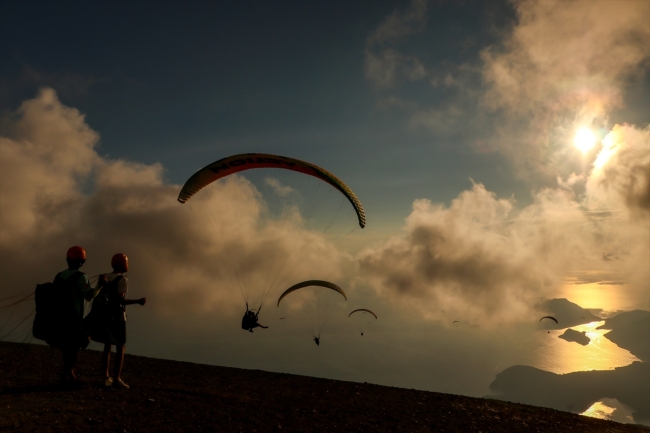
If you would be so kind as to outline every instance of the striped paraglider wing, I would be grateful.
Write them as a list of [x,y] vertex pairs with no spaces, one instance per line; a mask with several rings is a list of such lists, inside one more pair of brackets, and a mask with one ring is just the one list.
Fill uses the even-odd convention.
[[358,218],[360,228],[365,228],[366,220],[364,210],[358,198],[348,186],[335,176],[326,170],[311,163],[288,157],[257,153],[235,155],[224,158],[210,164],[198,171],[187,180],[178,197],[179,203],[185,203],[195,194],[206,186],[217,180],[233,174],[248,170],[262,168],[275,168],[289,170],[313,176],[331,185],[343,194],[353,206]]

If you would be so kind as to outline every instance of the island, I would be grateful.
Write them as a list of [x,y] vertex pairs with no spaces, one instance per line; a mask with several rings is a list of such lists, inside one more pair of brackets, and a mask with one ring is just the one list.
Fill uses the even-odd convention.
[[557,337],[570,342],[575,342],[584,346],[588,345],[591,341],[589,337],[587,337],[586,332],[582,332],[571,329],[568,329],[561,335]]

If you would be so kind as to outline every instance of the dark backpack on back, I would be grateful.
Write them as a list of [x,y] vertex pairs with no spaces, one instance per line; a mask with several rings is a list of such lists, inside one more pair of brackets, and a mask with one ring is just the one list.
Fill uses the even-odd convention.
[[125,310],[124,305],[119,301],[120,299],[118,293],[118,283],[123,278],[122,274],[118,276],[103,286],[99,294],[93,299],[91,314],[101,315],[104,319],[116,320],[122,317]]
[[92,340],[100,343],[109,344],[119,344],[113,333],[115,324],[123,319],[125,306],[120,302],[121,298],[118,294],[118,283],[123,277],[120,275],[103,286],[100,292],[93,301],[91,310],[84,320],[85,327],[89,332]]
[[58,273],[53,282],[46,283],[37,285],[35,291],[35,299],[36,313],[33,325],[33,336],[37,339],[44,340],[49,344],[55,346],[60,345],[61,341],[67,339],[63,333],[69,333],[71,329],[76,330],[77,326],[81,327],[81,321],[70,302],[71,293],[74,285],[83,273],[78,270],[69,277],[70,278],[63,280]]

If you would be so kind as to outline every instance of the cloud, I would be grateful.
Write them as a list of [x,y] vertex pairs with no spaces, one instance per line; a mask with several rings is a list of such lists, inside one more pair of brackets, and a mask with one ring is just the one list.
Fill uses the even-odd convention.
[[[41,92],[38,98],[24,102],[13,117],[3,117],[1,122],[2,135],[0,139],[0,167],[2,175],[0,206],[3,210],[0,214],[0,242],[4,245],[11,244],[37,230],[44,235],[60,229],[61,224],[70,223],[59,220],[51,220],[45,215],[62,206],[74,206],[81,194],[81,181],[88,176],[99,159],[94,149],[100,137],[85,124],[84,117],[76,109],[65,107],[60,104],[53,89],[46,89]],[[74,219],[73,214],[65,218]]]
[[36,98],[24,102],[16,112],[3,116],[0,143],[0,168],[2,175],[0,186],[0,266],[5,290],[12,292],[31,288],[36,283],[50,280],[65,266],[64,253],[69,246],[79,244],[86,248],[89,257],[84,269],[90,275],[110,271],[110,257],[117,252],[128,254],[132,267],[128,277],[133,296],[147,296],[150,302],[147,306],[162,314],[219,312],[226,316],[242,311],[242,293],[250,296],[250,303],[259,303],[262,296],[303,279],[340,277],[344,257],[321,235],[304,229],[302,216],[294,209],[280,221],[269,219],[264,199],[254,186],[243,177],[232,176],[205,189],[184,206],[175,201],[181,186],[165,183],[163,167],[101,157],[96,151],[100,136],[89,127],[78,110],[63,106],[52,89],[43,89]]
[[417,57],[405,55],[393,49],[386,49],[378,53],[374,53],[370,51],[366,52],[365,66],[366,78],[377,87],[382,88],[387,88],[393,86],[400,78],[404,78],[410,81],[416,81],[425,77],[427,73],[424,67]]
[[616,125],[603,141],[603,147],[594,163],[594,168],[586,187],[593,208],[612,209],[625,209],[630,213],[629,217],[647,218],[650,213],[650,126],[642,130],[628,126]]
[[58,94],[66,100],[73,100],[77,101],[82,100],[89,94],[92,89],[99,85],[109,82],[112,78],[104,77],[99,77],[92,75],[66,71],[64,72],[41,71],[28,64],[24,64],[21,73],[17,76],[10,79],[6,76],[0,77],[0,101],[2,101],[2,108],[7,109],[17,103],[22,102],[22,97],[28,92],[32,93],[34,89],[45,87],[57,88]]
[[623,91],[630,78],[642,73],[647,67],[650,54],[650,6],[647,2],[631,1],[576,1],[572,2],[522,0],[513,3],[519,21],[500,45],[486,48],[482,53],[484,78],[487,88],[482,100],[485,107],[502,115],[492,141],[493,146],[511,158],[520,176],[527,178],[543,176],[550,180],[557,173],[568,173],[580,167],[579,156],[569,144],[576,129],[580,126],[602,128],[607,126],[609,112],[623,105]]
[[364,250],[358,257],[361,273],[380,295],[392,300],[413,305],[429,318],[442,318],[443,311],[478,321],[502,322],[522,318],[544,297],[549,297],[574,274],[589,275],[588,279],[581,277],[576,283],[597,283],[603,285],[618,285],[639,308],[648,308],[650,248],[650,213],[647,208],[650,167],[650,143],[647,129],[641,130],[628,126],[616,126],[609,135],[593,169],[587,177],[585,193],[577,194],[563,182],[557,188],[546,188],[535,193],[533,204],[517,210],[514,199],[501,199],[480,184],[474,184],[471,190],[462,192],[448,207],[422,199],[414,202],[412,212],[407,219],[403,235],[395,237],[382,245]]
[[[559,175],[565,177],[573,173],[580,177],[588,165],[572,143],[576,129],[589,126],[601,139],[611,127],[610,116],[625,105],[624,95],[627,86],[647,74],[650,57],[650,5],[646,2],[631,0],[558,1],[512,0],[514,20],[508,27],[483,36],[488,43],[475,58],[464,58],[463,63],[454,63],[430,42],[422,42],[432,47],[430,55],[417,57],[400,49],[399,44],[424,30],[429,5],[413,1],[407,9],[395,11],[368,36],[365,57],[366,78],[379,90],[380,106],[401,107],[409,117],[408,127],[413,134],[424,130],[436,137],[454,137],[481,153],[498,151],[509,161],[516,176],[535,186],[552,186]],[[430,83],[431,98],[415,97],[412,89],[399,89],[402,81],[419,81]],[[502,37],[496,42],[491,42],[496,33]],[[420,87],[417,94],[428,91]]]
[[416,81],[426,78],[427,72],[424,66],[416,56],[406,55],[391,47],[411,34],[421,31],[426,23],[427,2],[423,0],[412,0],[408,8],[403,11],[396,10],[381,23],[375,31],[371,33],[367,40],[364,65],[366,77],[370,82],[378,88],[388,88],[394,86],[401,79]]
[[[431,317],[437,317],[442,310],[470,320],[479,320],[515,317],[524,314],[541,295],[541,282],[559,279],[563,265],[561,257],[548,257],[546,262],[538,260],[561,235],[559,225],[539,218],[539,214],[560,207],[564,213],[571,213],[571,209],[561,208],[564,201],[561,197],[548,197],[522,217],[529,221],[517,224],[510,219],[513,208],[513,200],[499,199],[480,184],[474,184],[473,188],[460,194],[448,207],[425,200],[417,200],[405,226],[406,235],[393,239],[381,247],[368,249],[360,255],[360,268],[363,274],[376,281],[384,295],[395,299],[412,300]],[[537,224],[545,226],[544,234],[529,228]]]
[[284,197],[290,194],[296,190],[289,185],[284,185],[277,179],[270,177],[266,177],[264,180],[265,184],[271,187],[276,194],[282,197]]
[[409,6],[403,11],[396,10],[382,22],[374,32],[368,37],[368,45],[372,46],[378,44],[382,44],[393,43],[402,39],[411,34],[422,30],[426,22],[427,0],[412,0]]
[[620,91],[625,79],[647,61],[650,51],[650,24],[648,20],[650,9],[647,3],[636,1],[542,1],[525,0],[513,2],[519,21],[508,37],[504,40],[502,49],[490,48],[483,52],[486,80],[492,85],[486,96],[486,104],[511,110],[520,111],[535,105],[538,101],[552,99],[572,93],[585,102],[592,98],[597,99],[605,106],[616,105],[620,100]]

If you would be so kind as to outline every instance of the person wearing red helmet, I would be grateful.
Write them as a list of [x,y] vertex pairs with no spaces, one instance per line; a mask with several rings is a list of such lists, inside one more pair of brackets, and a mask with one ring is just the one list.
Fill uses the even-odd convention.
[[63,373],[61,379],[62,384],[71,384],[80,383],[75,370],[75,366],[79,349],[87,346],[89,339],[83,329],[84,301],[90,301],[96,296],[105,280],[100,278],[95,289],[92,288],[87,275],[79,270],[86,260],[86,251],[80,246],[73,246],[68,249],[66,256],[68,268],[56,275],[54,282],[65,287],[66,296],[61,303],[60,319],[57,328],[56,336],[53,345],[61,348],[63,360]]
[[[102,354],[102,371],[106,386],[111,386],[126,388],[130,387],[121,379],[126,339],[126,306],[134,304],[144,305],[147,298],[131,299],[126,299],[128,280],[124,274],[129,270],[128,256],[119,252],[112,257],[111,262],[113,272],[106,275],[107,284],[102,290],[103,297],[98,297],[98,303],[102,302],[107,306],[103,308],[102,330],[98,332],[91,332],[93,340],[104,343],[104,350]],[[116,356],[114,368],[114,378],[110,376],[109,371],[110,356],[112,345],[116,345]]]

